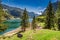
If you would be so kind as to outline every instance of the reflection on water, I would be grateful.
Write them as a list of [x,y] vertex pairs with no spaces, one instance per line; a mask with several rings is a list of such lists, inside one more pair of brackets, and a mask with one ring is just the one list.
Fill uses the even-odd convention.
[[0,32],[0,34],[6,33],[6,32],[10,31],[19,27],[21,23],[21,20],[17,19],[15,20],[8,20],[3,23],[7,25],[8,25],[8,30],[7,28],[4,32]]
[[[21,26],[21,20],[20,19],[17,19],[13,20],[8,20],[3,23],[7,25],[8,25],[8,30],[7,28],[4,32],[0,32],[0,35],[4,33],[8,32],[17,28]],[[29,19],[29,22],[32,22],[32,19]]]

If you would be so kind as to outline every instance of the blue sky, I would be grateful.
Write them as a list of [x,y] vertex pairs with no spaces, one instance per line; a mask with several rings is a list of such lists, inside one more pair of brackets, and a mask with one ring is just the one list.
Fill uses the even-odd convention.
[[[17,7],[22,9],[27,8],[27,10],[31,12],[32,11],[39,14],[41,13],[39,12],[45,10],[48,4],[49,0],[2,0],[2,3],[13,7]],[[52,0],[52,2],[56,2],[56,0]]]

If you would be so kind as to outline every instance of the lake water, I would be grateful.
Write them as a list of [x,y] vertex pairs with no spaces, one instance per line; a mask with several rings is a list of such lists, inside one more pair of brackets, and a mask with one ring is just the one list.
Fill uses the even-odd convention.
[[[21,26],[21,20],[20,19],[16,19],[14,20],[8,20],[5,22],[4,22],[7,26],[8,24],[8,30],[7,28],[4,32],[0,32],[0,35],[13,30]],[[29,22],[32,22],[32,19],[29,19]]]

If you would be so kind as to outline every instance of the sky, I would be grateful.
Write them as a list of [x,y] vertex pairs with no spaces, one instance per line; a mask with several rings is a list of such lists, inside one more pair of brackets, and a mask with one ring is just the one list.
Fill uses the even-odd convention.
[[[7,6],[17,7],[22,9],[26,8],[28,10],[26,11],[33,12],[34,12],[38,14],[41,14],[41,11],[44,11],[46,8],[49,2],[49,0],[2,0],[2,4],[9,5]],[[58,1],[56,0],[52,0],[52,3]]]

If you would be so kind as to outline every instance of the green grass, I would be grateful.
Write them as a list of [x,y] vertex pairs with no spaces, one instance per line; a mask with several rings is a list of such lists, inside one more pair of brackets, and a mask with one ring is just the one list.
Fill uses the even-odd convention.
[[44,27],[45,27],[45,23],[43,22],[37,23],[39,25],[37,26]]
[[18,38],[17,35],[12,36],[14,37],[8,38],[8,37],[3,40],[60,40],[60,31],[46,30],[48,29],[44,30],[38,30],[35,32],[33,32],[33,30],[26,31],[26,32],[20,34],[23,34],[23,37],[22,38]]

